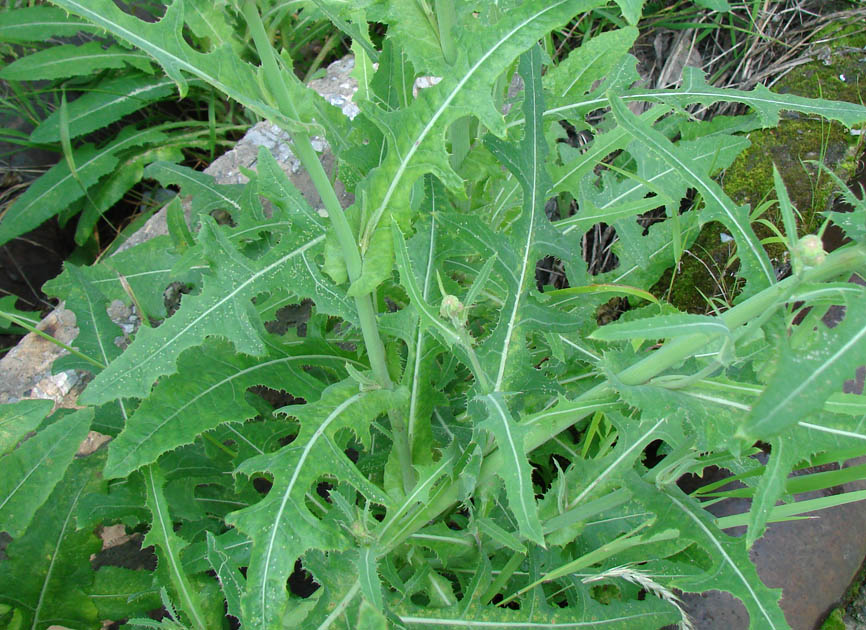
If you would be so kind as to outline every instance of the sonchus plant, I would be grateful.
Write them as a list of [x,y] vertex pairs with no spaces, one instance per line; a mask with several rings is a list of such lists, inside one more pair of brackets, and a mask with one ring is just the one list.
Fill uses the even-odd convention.
[[[55,4],[151,56],[184,93],[190,81],[203,81],[285,129],[320,195],[322,208],[310,207],[264,149],[246,186],[221,186],[189,172],[183,193],[194,193],[191,230],[170,207],[170,233],[88,267],[69,265],[47,288],[76,313],[80,334],[56,369],[81,368],[94,374],[75,411],[49,412],[46,402],[30,399],[2,408],[0,476],[0,528],[12,535],[0,573],[0,611],[11,628],[99,628],[102,620],[128,620],[129,627],[242,628],[647,628],[689,623],[674,593],[724,589],[744,603],[754,630],[787,628],[778,591],[761,583],[747,551],[767,525],[828,504],[777,502],[800,491],[838,484],[862,470],[787,479],[791,469],[866,454],[865,399],[841,390],[866,355],[866,291],[847,279],[866,270],[866,207],[833,216],[852,241],[826,256],[809,234],[799,241],[793,209],[779,179],[776,192],[796,272],[781,280],[750,223],[750,208],[733,203],[713,177],[749,143],[739,130],[776,125],[783,109],[854,126],[866,120],[866,108],[852,104],[714,87],[691,67],[676,90],[635,87],[638,0],[437,2],[315,0],[314,4],[353,40],[360,114],[351,122],[297,80],[287,53],[273,49],[259,15],[275,7],[173,0],[158,23],[145,23],[108,0],[54,0]],[[679,312],[649,291],[709,222],[719,222],[735,242],[741,291],[731,307],[712,316]],[[752,511],[718,520],[701,504],[716,488],[686,494],[676,481],[711,466],[727,468],[745,482]],[[195,51],[184,37],[190,21],[226,13],[245,21],[259,60],[250,62],[230,46]],[[92,565],[99,527],[121,523],[154,551],[155,570]],[[553,31],[597,9],[624,25],[587,39],[555,65],[538,44]],[[614,268],[591,274],[582,251],[583,237],[602,222],[616,231]],[[327,137],[355,202],[343,209],[309,139]],[[105,306],[131,297],[145,322],[122,351]],[[744,104],[751,114],[704,124],[689,112],[721,101]],[[568,282],[563,289],[536,285],[537,262],[557,258]],[[631,307],[617,322],[598,327],[595,313],[613,296],[626,296]],[[106,450],[77,459],[75,450],[90,428],[113,437]],[[286,306],[309,304],[309,317],[282,333],[273,323]],[[189,287],[176,313],[166,314],[162,292],[173,281]],[[581,149],[566,143],[566,128],[593,135]],[[367,38],[373,22],[388,28],[381,46]],[[846,315],[831,328],[821,316],[841,305]],[[208,213],[216,202],[231,218],[218,224]],[[419,76],[441,78],[432,88],[412,89]],[[681,212],[681,199],[696,191],[694,210]],[[746,536],[733,538],[722,529],[747,524]],[[162,622],[144,616],[162,608]]]

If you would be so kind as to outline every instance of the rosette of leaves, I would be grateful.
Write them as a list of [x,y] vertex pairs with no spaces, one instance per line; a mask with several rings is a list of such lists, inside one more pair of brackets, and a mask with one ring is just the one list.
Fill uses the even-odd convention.
[[[124,614],[70,605],[64,623],[98,628],[98,619],[124,617],[144,626],[279,628],[655,628],[687,621],[673,591],[725,590],[744,602],[752,628],[787,628],[778,591],[761,583],[747,552],[768,522],[793,517],[814,505],[776,505],[779,498],[839,481],[839,476],[787,479],[793,467],[863,454],[862,396],[838,393],[864,354],[866,294],[847,277],[866,266],[862,206],[846,219],[853,242],[779,281],[743,207],[733,204],[713,178],[749,142],[723,125],[695,122],[687,112],[695,105],[734,101],[751,107],[753,125],[774,125],[783,109],[853,125],[866,120],[860,105],[711,87],[697,70],[688,70],[679,89],[651,90],[635,86],[634,27],[624,26],[588,39],[557,64],[545,59],[537,41],[605,3],[592,0],[497,3],[315,2],[355,39],[360,115],[350,124],[299,83],[286,56],[268,48],[256,5],[240,6],[258,51],[259,64],[243,60],[227,45],[202,55],[183,38],[189,2],[174,0],[159,23],[144,23],[107,0],[56,0],[56,4],[148,53],[178,85],[202,80],[286,128],[325,205],[312,209],[264,148],[245,188],[221,188],[232,221],[220,225],[202,213],[195,233],[173,220],[170,234],[84,269],[70,265],[48,288],[76,311],[81,332],[76,344],[94,377],[71,415],[23,403],[3,410],[21,424],[1,462],[0,526],[15,538],[3,563],[46,565],[27,537],[39,538],[48,512],[66,571],[81,571],[83,592],[95,590],[87,531],[120,522],[154,548],[157,569],[133,571],[143,593],[161,593],[165,621],[141,618],[154,600],[129,598]],[[744,289],[734,306],[711,317],[678,312],[649,291],[707,222],[720,222],[735,240]],[[676,480],[710,466],[728,467],[746,482],[754,508],[738,518],[749,534],[736,539]],[[7,615],[40,628],[50,623],[38,595],[60,579],[49,570],[0,594]],[[126,278],[152,326],[139,328],[125,351],[117,347],[104,307],[127,295],[118,276]],[[591,274],[581,253],[582,236],[600,221],[616,229],[616,268]],[[313,132],[326,135],[341,162],[336,175],[354,183],[355,205],[342,210],[308,140]],[[90,426],[114,436],[105,455],[83,468],[73,457],[75,440]],[[569,286],[555,290],[535,284],[536,263],[549,255],[561,261]],[[613,295],[626,295],[632,308],[618,322],[598,327],[595,310]],[[179,278],[189,290],[170,317],[155,295]],[[584,151],[560,143],[564,123],[593,133]],[[777,190],[790,249],[799,240],[781,180]],[[273,324],[288,305],[304,305],[310,314],[286,330]],[[374,66],[366,34],[372,21],[388,29]],[[835,328],[821,322],[823,313],[841,305],[847,314]],[[626,22],[637,22],[641,2],[619,1]],[[680,214],[680,202],[693,189],[699,194],[695,209]],[[413,91],[416,76],[440,76],[435,86]],[[559,218],[551,221],[544,207],[553,196],[561,201]],[[767,465],[752,457],[759,444],[770,451]],[[651,103],[640,117],[628,109],[631,102]],[[516,70],[523,90],[508,92]]]

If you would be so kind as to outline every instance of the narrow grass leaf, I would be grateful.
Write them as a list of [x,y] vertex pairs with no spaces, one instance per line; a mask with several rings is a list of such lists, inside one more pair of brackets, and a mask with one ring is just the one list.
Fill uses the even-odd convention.
[[[767,521],[771,523],[798,519],[814,512],[832,508],[837,506],[866,500],[866,490],[844,492],[840,494],[794,502],[773,507]],[[747,513],[743,513],[716,518],[716,526],[723,529],[747,525],[751,516]]]
[[167,139],[166,134],[154,129],[137,130],[133,127],[125,127],[111,143],[99,149],[89,143],[75,149],[75,158],[77,179],[65,161],[59,162],[31,184],[23,194],[17,198],[0,220],[0,245],[36,227],[53,216],[60,213],[72,203],[85,195],[83,188],[88,189],[117,166],[120,152],[136,146],[159,143]]
[[[67,105],[68,132],[71,139],[95,130],[100,129],[152,103],[169,98],[174,93],[174,84],[169,78],[136,73],[128,73],[121,77],[100,82],[98,90],[86,92]],[[59,112],[55,111],[42,120],[30,135],[30,141],[38,143],[57,142],[60,138]]]
[[774,184],[785,231],[785,235],[789,251],[792,251],[796,245],[798,238],[793,206],[784,183],[775,164],[773,166],[773,176]]
[[0,71],[0,78],[7,80],[21,81],[48,80],[89,75],[103,70],[120,68],[129,65],[144,72],[150,68],[150,62],[147,56],[115,45],[104,48],[102,42],[94,41],[78,45],[64,45],[54,46],[20,58],[12,62]]
[[52,37],[72,37],[81,32],[86,33],[93,33],[98,28],[73,16],[58,8],[49,6],[31,6],[21,8],[7,9],[0,13],[0,41],[10,43],[43,42]]

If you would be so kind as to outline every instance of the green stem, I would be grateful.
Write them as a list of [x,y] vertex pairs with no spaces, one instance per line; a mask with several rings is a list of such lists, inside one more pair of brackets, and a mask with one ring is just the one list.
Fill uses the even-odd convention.
[[[327,212],[342,252],[350,279],[353,283],[361,274],[362,262],[357,242],[334,189],[306,133],[299,131],[285,130],[290,134],[293,151],[309,174]],[[261,60],[267,83],[281,111],[294,120],[299,118],[289,90],[277,63],[276,56],[265,31],[254,0],[246,0],[242,9]],[[377,382],[385,389],[394,389],[387,365],[384,345],[379,334],[377,317],[371,294],[354,297],[363,338],[370,364]],[[413,485],[414,476],[405,425],[401,410],[393,409],[389,413],[393,434],[393,440],[403,474],[404,488],[407,492]]]
[[84,354],[72,347],[60,341],[54,337],[20,319],[14,315],[10,313],[0,311],[0,318],[6,319],[30,332],[42,337],[52,343],[66,350],[71,354],[83,360],[100,369],[104,369],[106,366],[100,362]]
[[444,59],[449,64],[454,64],[457,57],[457,50],[456,43],[453,36],[453,27],[456,21],[456,14],[453,0],[435,0],[435,14],[436,24],[439,36],[440,44]]
[[[349,277],[353,281],[359,277],[361,272],[361,258],[357,243],[335,191],[306,133],[289,130],[294,152],[308,173],[322,201],[334,229],[346,263]],[[299,119],[298,113],[279,68],[275,54],[263,26],[254,1],[246,0],[243,11],[260,57],[268,85],[281,110],[291,118]],[[378,382],[385,388],[393,388],[385,361],[384,347],[379,336],[376,318],[370,294],[356,298],[360,322],[371,365]]]
[[[760,292],[719,316],[731,331],[783,303],[801,283],[821,282],[858,269],[866,268],[866,246],[859,245],[838,250],[829,255],[821,265],[807,270],[799,277],[790,277]],[[626,384],[634,385],[645,383],[670,367],[687,358],[705,346],[710,336],[697,334],[678,338],[667,343],[661,348],[618,374],[617,379]],[[437,493],[425,507],[417,512],[403,529],[399,538],[384,542],[383,554],[393,548],[412,533],[455,505],[459,499],[458,490],[460,481],[455,481]],[[558,418],[531,427],[524,439],[524,447],[527,454],[595,410],[591,408],[566,417]],[[497,449],[486,455],[482,464],[476,487],[489,483],[494,475],[504,463],[502,453]],[[574,402],[590,402],[610,394],[613,389],[609,383],[605,382],[594,387],[576,398]]]

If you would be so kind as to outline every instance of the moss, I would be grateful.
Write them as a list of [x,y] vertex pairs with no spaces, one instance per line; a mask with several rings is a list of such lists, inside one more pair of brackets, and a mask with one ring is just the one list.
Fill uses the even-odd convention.
[[[819,212],[829,209],[836,192],[834,182],[815,165],[807,162],[812,161],[821,162],[845,180],[851,177],[856,169],[856,152],[849,133],[840,124],[808,119],[784,119],[777,127],[755,131],[748,135],[752,145],[738,157],[724,175],[722,183],[727,193],[737,204],[747,204],[754,208],[763,201],[775,199],[773,179],[773,165],[777,166],[793,204],[800,213],[799,234],[814,233],[822,221]],[[775,225],[781,224],[778,208],[773,205],[763,217]],[[755,226],[760,238],[772,235],[769,229]]]
[[846,626],[843,619],[843,614],[841,609],[838,608],[833,610],[821,626],[821,630],[846,630]]
[[[838,123],[792,115],[782,119],[777,128],[760,130],[749,135],[752,145],[729,168],[723,180],[724,189],[738,203],[748,203],[753,206],[762,200],[774,198],[772,171],[773,162],[778,167],[795,207],[804,215],[799,234],[814,232],[821,220],[815,213],[828,209],[836,193],[833,182],[813,165],[802,163],[808,160],[820,160],[844,180],[851,178],[856,170],[859,151],[855,137]],[[836,25],[830,26],[835,37],[815,54],[815,60],[794,69],[775,84],[774,91],[812,98],[821,98],[859,103],[864,101],[861,85],[866,86],[866,65],[861,60],[866,38],[859,24],[852,23],[841,28]],[[772,214],[766,217],[776,225],[778,217]],[[850,31],[848,38],[839,36]]]
[[704,226],[695,242],[689,248],[689,252],[684,254],[671,286],[671,279],[674,269],[667,270],[651,292],[658,297],[663,297],[680,310],[695,313],[706,313],[713,310],[708,298],[731,299],[735,293],[735,279],[729,262],[734,252],[733,244],[723,238],[725,227],[717,223],[709,223]]
[[[777,128],[757,130],[748,135],[752,145],[739,156],[722,177],[723,188],[737,204],[747,204],[753,209],[766,200],[774,200],[773,164],[778,168],[793,204],[801,214],[798,224],[799,235],[816,232],[824,219],[819,213],[829,209],[837,194],[834,183],[809,160],[821,161],[843,180],[848,180],[855,174],[862,147],[840,123],[784,113]],[[866,94],[861,94],[861,84],[866,87],[866,65],[861,60],[866,38],[860,25],[853,23],[840,29],[833,25],[835,35],[850,31],[851,37],[834,39],[831,45],[819,50],[814,61],[797,67],[774,86],[774,91],[808,97],[866,103]],[[653,290],[655,295],[663,295],[682,311],[705,313],[712,309],[701,294],[732,299],[736,289],[731,269],[725,267],[732,253],[731,245],[722,240],[723,226],[713,223],[704,226],[697,240],[688,250],[695,256],[684,255],[672,288],[670,271],[665,274]],[[767,250],[775,266],[781,266],[787,259],[785,248],[779,244],[767,244]],[[761,217],[780,227],[783,223],[774,204]],[[759,224],[753,224],[760,239],[773,236],[771,230]]]

